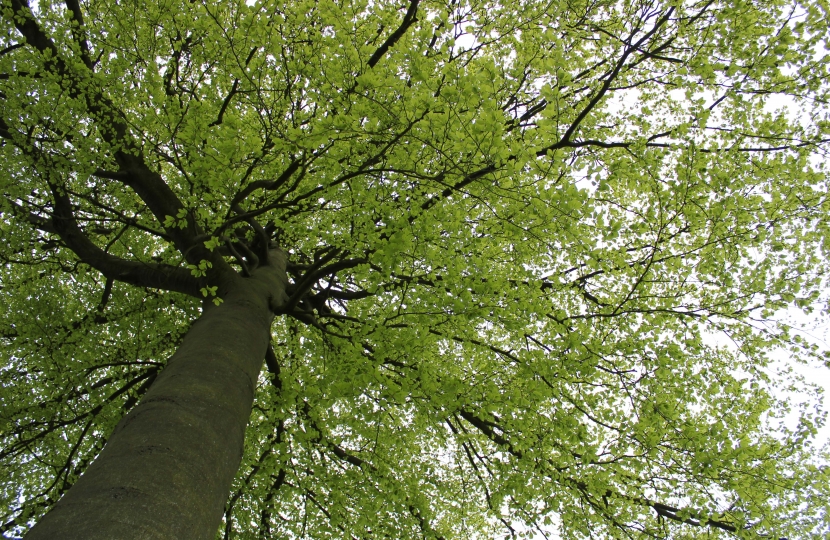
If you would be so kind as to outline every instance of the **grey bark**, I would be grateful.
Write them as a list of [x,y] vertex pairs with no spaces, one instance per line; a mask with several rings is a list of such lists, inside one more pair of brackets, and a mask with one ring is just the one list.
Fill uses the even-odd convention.
[[242,457],[245,430],[251,411],[256,383],[270,339],[270,326],[276,312],[285,302],[285,261],[282,252],[272,251],[269,265],[258,268],[250,278],[239,278],[230,285],[220,306],[207,309],[189,330],[182,344],[140,402],[117,426],[100,454],[69,491],[26,535],[26,540],[213,539],[221,522],[224,505]]

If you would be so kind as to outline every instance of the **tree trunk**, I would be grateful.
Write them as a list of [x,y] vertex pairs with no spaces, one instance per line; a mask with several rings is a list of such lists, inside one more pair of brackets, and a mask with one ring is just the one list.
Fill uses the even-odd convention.
[[241,461],[245,431],[251,410],[256,383],[269,343],[273,310],[283,302],[286,282],[283,257],[281,252],[272,265],[259,268],[251,278],[235,280],[220,306],[207,309],[191,327],[179,348],[138,405],[118,423],[101,453],[62,499],[26,535],[26,540],[213,539],[219,527],[230,488]]

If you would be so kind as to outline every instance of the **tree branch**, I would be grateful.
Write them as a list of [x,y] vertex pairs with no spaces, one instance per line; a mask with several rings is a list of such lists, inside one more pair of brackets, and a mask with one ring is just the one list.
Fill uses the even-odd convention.
[[73,26],[72,30],[73,36],[80,47],[81,57],[85,65],[92,71],[94,66],[89,54],[89,46],[85,36],[84,27],[84,21],[80,5],[78,0],[65,0],[65,3],[70,12],[72,13],[73,19],[77,24],[77,28]]
[[238,89],[239,80],[237,78],[233,83],[232,87],[228,94],[224,100],[221,106],[216,120],[210,123],[207,127],[213,127],[222,124],[224,115],[226,110],[235,94],[237,93]]
[[25,46],[25,43],[15,43],[17,44],[10,45],[0,50],[0,57],[4,56],[4,55],[9,53],[16,49],[21,48]]
[[419,0],[411,0],[410,4],[401,24],[372,55],[368,62],[369,67],[373,68],[387,52],[406,32],[411,25],[417,21],[417,11]]
[[[680,515],[684,513],[681,509],[656,502],[644,497],[631,496],[607,490],[606,492],[595,496],[610,498],[620,498],[642,506],[651,507],[660,516],[676,521],[700,527],[711,527],[730,532],[737,532],[737,527],[725,521],[711,518],[698,518],[702,513],[692,510],[686,509],[685,513],[691,517],[685,518]],[[523,458],[523,453],[519,451],[503,436],[498,434],[493,428],[495,424],[482,419],[471,412],[461,409],[458,414],[482,433],[488,439],[497,445],[507,450],[510,454],[519,459]],[[586,497],[590,497],[587,483],[560,474],[559,479],[575,487]],[[554,469],[558,468],[548,459],[549,463]]]
[[605,95],[613,82],[617,78],[629,55],[633,52],[638,49],[658,31],[669,19],[675,8],[671,7],[667,11],[655,24],[653,28],[648,32],[636,43],[626,48],[617,63],[600,88],[594,96],[571,124],[565,133],[557,144],[569,142],[581,123]]
[[289,313],[294,309],[303,297],[312,287],[317,281],[326,276],[334,274],[345,269],[353,268],[362,264],[368,263],[368,259],[347,259],[335,262],[326,266],[322,266],[339,254],[339,249],[318,262],[316,266],[307,272],[296,286],[284,309]]
[[18,217],[26,221],[37,229],[47,233],[58,234],[50,219],[28,211],[15,201],[6,197],[7,202],[12,206],[12,212]]
[[89,239],[77,224],[68,195],[62,194],[53,186],[52,190],[55,202],[55,210],[51,222],[52,229],[79,258],[83,262],[98,270],[108,279],[112,279],[139,286],[178,292],[200,298],[200,284],[187,269],[172,266],[164,264],[130,261],[108,254]]
[[[141,150],[132,137],[123,115],[89,77],[89,74],[74,73],[63,59],[54,43],[39,26],[26,0],[10,0],[14,24],[29,44],[48,57],[44,64],[45,69],[61,76],[61,80],[68,85],[67,91],[74,97],[83,97],[103,139],[118,148],[112,153],[119,168],[118,174],[110,177],[132,188],[145,203],[160,223],[164,224],[168,216],[176,217],[185,207],[160,175],[149,168],[143,158]],[[212,263],[211,274],[216,277],[236,274],[222,257],[207,250],[201,242],[195,241],[201,232],[193,216],[187,213],[185,227],[170,226],[164,228],[176,247],[188,261],[195,264],[204,259]]]

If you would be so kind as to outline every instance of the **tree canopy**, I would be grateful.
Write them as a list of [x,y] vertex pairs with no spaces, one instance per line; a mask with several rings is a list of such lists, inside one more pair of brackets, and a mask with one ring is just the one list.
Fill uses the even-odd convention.
[[775,372],[770,355],[784,349],[789,362],[824,362],[824,351],[775,320],[781,310],[793,308],[824,317],[830,250],[828,184],[828,3],[824,0],[520,0],[316,0],[274,1],[3,0],[0,39],[0,204],[2,309],[0,313],[0,532],[19,537],[67,492],[102,449],[117,422],[147,393],[195,319],[224,300],[229,276],[252,276],[276,245],[287,255],[288,297],[279,309],[256,390],[238,472],[225,506],[220,538],[603,538],[805,538],[829,531],[830,479],[827,457],[810,442],[824,418],[814,399],[800,408],[780,392],[806,384]]

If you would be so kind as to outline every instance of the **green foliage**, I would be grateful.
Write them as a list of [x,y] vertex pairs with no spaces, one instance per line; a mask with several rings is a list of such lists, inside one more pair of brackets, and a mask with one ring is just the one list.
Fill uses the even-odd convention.
[[224,268],[246,275],[262,262],[267,242],[278,242],[289,254],[290,306],[272,329],[277,362],[260,379],[241,466],[219,534],[226,538],[486,538],[557,531],[564,538],[808,538],[828,534],[830,468],[811,440],[825,419],[812,401],[800,408],[780,396],[794,381],[775,377],[771,357],[783,348],[791,362],[824,362],[823,352],[774,319],[788,307],[824,318],[830,253],[828,183],[828,6],[824,0],[660,2],[634,0],[391,2],[300,0],[293,2],[85,1],[80,19],[61,2],[6,0],[0,36],[0,184],[2,191],[0,419],[0,532],[17,535],[53,504],[98,453],[116,422],[143,395],[200,309],[200,299],[221,303]]

